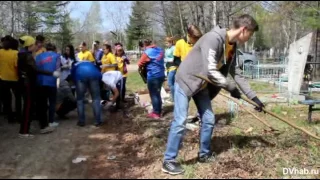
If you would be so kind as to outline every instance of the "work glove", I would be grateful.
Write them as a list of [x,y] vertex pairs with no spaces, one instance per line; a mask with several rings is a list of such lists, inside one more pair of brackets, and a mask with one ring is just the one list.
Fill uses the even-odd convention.
[[254,108],[256,109],[254,110],[258,110],[256,111],[261,112],[263,107],[265,107],[265,106],[257,97],[253,97],[255,98],[252,98],[252,102],[253,101],[259,106]]
[[61,71],[54,71],[53,74],[54,77],[59,78],[61,73],[59,72]]
[[236,86],[236,85],[232,83],[228,83],[225,89],[229,92],[230,92],[231,96],[235,98],[239,99],[241,98],[241,94],[239,90]]

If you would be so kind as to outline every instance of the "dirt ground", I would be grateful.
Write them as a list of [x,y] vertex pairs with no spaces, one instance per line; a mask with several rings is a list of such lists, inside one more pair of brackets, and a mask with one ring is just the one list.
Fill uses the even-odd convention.
[[[93,126],[92,108],[87,104],[87,126],[82,128],[76,126],[77,120],[77,115],[76,111],[69,113],[69,120],[61,120],[60,125],[54,133],[40,136],[37,122],[33,122],[36,137],[30,140],[18,138],[19,125],[10,125],[0,116],[0,179],[7,178],[29,178],[40,179],[51,178],[58,179],[62,178],[75,179],[100,178],[162,178],[166,179],[189,178],[320,178],[320,173],[304,175],[300,174],[290,175],[283,174],[283,168],[290,168],[320,170],[320,142],[313,139],[266,114],[254,112],[260,117],[264,119],[273,127],[281,131],[277,133],[268,132],[266,127],[246,112],[240,110],[235,118],[230,118],[227,101],[224,97],[219,96],[212,102],[216,118],[216,124],[212,140],[212,149],[217,155],[216,161],[208,164],[198,164],[196,159],[199,148],[199,131],[187,131],[183,143],[183,147],[180,151],[178,159],[183,165],[185,171],[184,175],[171,176],[161,172],[162,160],[166,145],[170,124],[173,118],[173,106],[164,106],[163,119],[154,121],[146,118],[146,110],[135,105],[132,99],[126,105],[126,109],[130,117],[126,117],[120,112],[110,114],[104,111],[103,117],[105,124],[98,129]],[[278,104],[270,103],[267,108],[280,116],[285,117],[292,122],[320,136],[320,112],[314,112],[312,125],[307,123],[307,107],[299,105]],[[145,87],[138,74],[130,74],[129,92],[134,92],[138,89]],[[78,157],[86,157],[87,161],[75,164],[71,161]],[[193,102],[191,100],[189,115],[193,115],[197,112]]]
[[[240,112],[239,117],[227,125],[228,114],[225,109],[215,108],[217,123],[212,141],[212,148],[217,155],[217,160],[210,164],[200,164],[195,161],[199,147],[198,131],[187,131],[182,149],[179,155],[179,159],[186,170],[185,175],[171,176],[161,172],[161,163],[167,138],[169,126],[172,119],[172,106],[164,107],[164,119],[156,121],[145,118],[146,111],[140,107],[132,106],[133,102],[129,102],[127,109],[131,117],[126,119],[121,112],[112,114],[104,113],[105,124],[99,128],[92,127],[93,121],[91,107],[87,107],[87,127],[81,128],[76,126],[77,119],[76,110],[69,115],[70,120],[60,121],[60,125],[55,133],[44,135],[36,134],[35,140],[18,139],[17,133],[20,125],[8,125],[2,118],[0,129],[0,178],[70,178],[74,179],[95,178],[217,178],[283,178],[282,169],[286,167],[307,168],[320,168],[320,163],[319,143],[285,125],[272,120],[268,120],[273,126],[281,130],[281,134],[264,133],[264,127],[247,114]],[[319,125],[320,116],[314,115],[315,123],[306,126],[320,134]],[[78,157],[86,157],[88,161],[73,165],[72,160]],[[220,96],[214,103],[218,104],[223,103]],[[304,113],[304,109],[299,108],[295,112]],[[318,175],[296,177],[320,177]],[[254,129],[250,132],[245,131],[250,127]],[[268,116],[261,115],[262,119]],[[192,109],[190,114],[195,113]],[[291,112],[287,111],[289,116]]]

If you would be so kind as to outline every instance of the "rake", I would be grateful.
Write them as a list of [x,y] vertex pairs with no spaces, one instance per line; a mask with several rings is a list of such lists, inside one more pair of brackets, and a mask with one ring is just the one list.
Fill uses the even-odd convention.
[[[320,137],[317,136],[308,131],[301,127],[299,127],[285,119],[270,111],[263,107],[262,110],[266,113],[274,117],[279,120],[284,122],[289,125],[295,129],[299,130],[312,137],[315,139],[320,140]],[[242,99],[247,102],[255,106],[255,107],[259,107],[255,102],[249,99],[243,95],[241,95],[241,99]],[[216,85],[206,77],[199,75],[194,75],[194,76],[203,80],[211,84]],[[226,97],[230,98],[229,97],[222,93],[220,93],[222,96]],[[234,99],[233,97],[232,99]]]

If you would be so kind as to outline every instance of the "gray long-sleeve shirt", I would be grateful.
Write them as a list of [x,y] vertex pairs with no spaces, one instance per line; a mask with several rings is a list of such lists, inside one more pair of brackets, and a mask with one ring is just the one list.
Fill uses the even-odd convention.
[[[234,55],[231,62],[226,62],[225,51],[225,45],[227,32],[226,29],[222,29],[219,27],[215,27],[215,28],[201,37],[194,46],[185,59],[181,64],[176,75],[176,81],[182,89],[183,89],[187,96],[191,97],[192,96],[201,90],[206,82],[205,81],[194,76],[194,75],[198,75],[207,76],[210,80],[216,84],[215,86],[208,86],[211,96],[215,97],[219,92],[221,88],[225,88],[229,82],[228,83],[227,76],[229,72],[242,91],[247,97],[251,99],[256,96],[255,92],[251,90],[249,83],[246,80],[240,73],[239,64],[237,60],[236,55]],[[218,68],[218,64],[222,64],[222,67]],[[236,48],[234,45],[234,53]]]

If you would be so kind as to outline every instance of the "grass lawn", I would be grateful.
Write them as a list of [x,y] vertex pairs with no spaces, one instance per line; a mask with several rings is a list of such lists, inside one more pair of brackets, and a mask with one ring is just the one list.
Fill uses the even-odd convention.
[[136,92],[140,90],[146,89],[147,87],[147,86],[143,81],[139,73],[137,72],[129,72],[127,79],[127,94],[135,93]]

